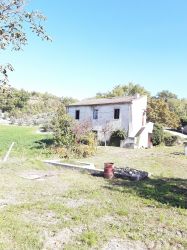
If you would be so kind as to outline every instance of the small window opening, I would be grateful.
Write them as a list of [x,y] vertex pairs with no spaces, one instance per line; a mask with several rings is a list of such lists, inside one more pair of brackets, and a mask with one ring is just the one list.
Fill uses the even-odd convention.
[[75,115],[75,119],[78,120],[80,119],[80,110],[76,110]]
[[114,119],[119,119],[120,113],[120,109],[114,109]]
[[98,111],[99,110],[95,109],[93,111],[93,119],[98,119]]

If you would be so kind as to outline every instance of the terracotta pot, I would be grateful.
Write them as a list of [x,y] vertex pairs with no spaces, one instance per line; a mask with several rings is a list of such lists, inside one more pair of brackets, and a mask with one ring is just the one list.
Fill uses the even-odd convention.
[[104,178],[110,179],[114,177],[114,163],[104,163]]

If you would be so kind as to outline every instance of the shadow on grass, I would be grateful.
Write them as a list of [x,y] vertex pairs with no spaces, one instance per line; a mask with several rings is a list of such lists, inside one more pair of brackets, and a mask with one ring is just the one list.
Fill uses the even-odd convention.
[[34,142],[34,146],[32,146],[32,148],[39,149],[45,149],[51,147],[53,144],[54,146],[54,141],[51,137],[50,139],[42,139]]
[[148,179],[141,181],[137,182],[133,181],[117,179],[111,180],[109,181],[109,185],[105,187],[107,188],[114,191],[120,191],[126,193],[133,193],[138,195],[143,198],[152,199],[163,204],[166,204],[170,206],[183,208],[187,209],[187,181],[186,179],[174,178],[159,178],[155,179]]
[[184,155],[184,153],[182,152],[174,152],[170,154],[174,155],[178,155],[176,156],[180,155]]

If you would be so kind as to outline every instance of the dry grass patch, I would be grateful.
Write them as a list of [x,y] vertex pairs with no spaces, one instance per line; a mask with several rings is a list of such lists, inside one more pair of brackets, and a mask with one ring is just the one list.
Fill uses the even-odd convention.
[[[161,147],[148,150],[130,150],[111,147],[99,148],[96,156],[84,160],[93,163],[102,168],[104,163],[110,161],[115,162],[117,166],[128,166],[144,170],[152,173],[152,178],[139,182],[134,182],[119,179],[109,180],[57,167],[44,165],[41,161],[32,158],[32,147],[36,144],[33,140],[38,139],[31,136],[28,128],[21,138],[21,130],[19,128],[17,142],[21,144],[15,150],[6,164],[0,163],[0,250],[21,249],[31,250],[50,249],[116,249],[135,249],[139,246],[143,249],[186,250],[187,246],[187,159],[182,153],[183,147]],[[44,154],[40,148],[34,148],[34,154],[38,159]],[[5,141],[9,135],[10,127],[5,137],[1,136]],[[16,138],[16,128],[14,128],[14,138]],[[36,176],[40,178],[29,178]],[[23,152],[19,154],[23,147]]]

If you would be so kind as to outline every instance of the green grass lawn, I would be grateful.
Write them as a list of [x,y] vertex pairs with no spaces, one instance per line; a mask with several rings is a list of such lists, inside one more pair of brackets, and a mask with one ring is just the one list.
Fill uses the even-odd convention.
[[15,142],[15,146],[13,148],[11,155],[17,157],[17,156],[22,157],[43,157],[43,155],[45,155],[49,153],[49,149],[44,149],[45,144],[45,140],[50,140],[51,136],[47,135],[37,134],[37,128],[26,127],[14,126],[0,126],[0,156],[1,158],[5,154],[12,142]]
[[[0,163],[0,249],[4,250],[23,249],[43,249],[47,250],[60,249],[145,249],[174,249],[187,249],[187,159],[183,154],[183,146],[171,147],[160,147],[152,149],[130,150],[111,147],[99,147],[96,155],[83,161],[94,162],[98,168],[102,168],[105,162],[112,161],[118,166],[128,166],[148,171],[152,173],[151,179],[139,182],[132,182],[128,180],[116,179],[110,180],[56,167],[44,165],[40,160],[46,157],[55,158],[55,155],[49,154],[48,149],[42,149],[42,142],[50,140],[50,136],[36,134],[35,128],[0,126],[0,155],[3,156],[9,145],[13,141],[17,142],[7,163]],[[42,178],[34,179],[29,178],[38,175]]]

